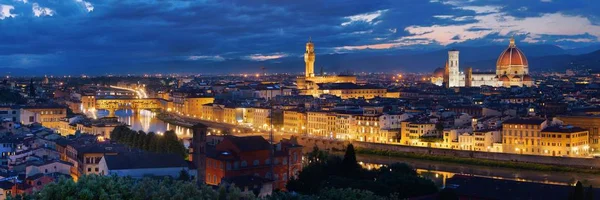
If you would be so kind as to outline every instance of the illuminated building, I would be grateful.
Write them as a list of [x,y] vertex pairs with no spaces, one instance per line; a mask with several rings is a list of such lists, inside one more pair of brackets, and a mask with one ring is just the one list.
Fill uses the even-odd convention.
[[534,118],[528,119],[523,119],[515,118],[507,120],[502,123],[502,136],[503,152],[506,153],[520,154],[535,155],[540,155],[542,152],[542,148],[541,141],[542,137],[541,132],[546,128],[548,124],[547,120]]
[[401,132],[400,143],[404,145],[418,145],[422,136],[433,136],[438,132],[435,128],[435,124],[434,123],[422,122],[414,122],[405,121],[401,122]]
[[386,89],[378,86],[372,85],[360,85],[352,83],[323,83],[319,84],[311,90],[309,90],[313,96],[319,96],[323,94],[328,94],[340,97],[342,99],[362,98],[367,99],[371,99],[377,97],[382,97],[386,96]]
[[194,155],[192,160],[198,167],[198,177],[200,181],[209,185],[219,185],[225,182],[231,181],[235,184],[236,180],[242,179],[252,182],[258,187],[265,187],[265,182],[270,193],[274,189],[285,189],[286,182],[297,176],[302,168],[302,146],[296,144],[289,141],[282,141],[276,144],[272,145],[261,136],[236,137],[234,136],[206,136],[207,127],[203,126],[195,126],[194,131],[193,143],[192,143]]
[[600,150],[600,142],[599,144],[600,136],[600,116],[596,115],[584,115],[578,116],[575,115],[571,116],[560,116],[557,118],[567,124],[583,128],[588,130],[589,134],[589,141],[588,143],[590,147],[590,151],[596,151]]
[[307,114],[308,113],[295,110],[285,110],[283,111],[284,119],[284,131],[294,133],[302,134],[306,133],[307,119]]
[[542,149],[539,155],[554,156],[583,157],[588,155],[589,145],[588,146],[589,139],[589,135],[588,131],[582,128],[568,125],[566,126],[551,126],[544,129],[541,133],[541,143]]
[[431,78],[432,83],[440,86],[451,87],[479,87],[483,86],[506,87],[516,86],[519,87],[526,86],[530,87],[533,86],[533,82],[532,78],[529,74],[529,68],[527,59],[521,50],[517,48],[513,37],[512,39],[511,37],[509,45],[499,56],[496,65],[496,72],[473,72],[473,68],[467,68],[466,73],[460,71],[459,64],[459,51],[455,49],[448,51],[448,60],[445,66],[443,75],[441,75],[442,70],[439,68],[435,70]]
[[325,76],[325,74],[315,75],[314,70],[315,56],[314,45],[310,39],[306,45],[306,50],[304,55],[305,65],[305,76],[297,77],[297,88],[307,94],[312,95],[311,89],[315,88],[317,84],[324,83],[356,83],[356,76],[346,75],[329,75]]
[[37,114],[35,115],[38,119],[34,121],[41,122],[42,126],[53,129],[60,129],[61,125],[60,125],[62,120],[66,117],[67,113],[66,112],[66,108],[61,106],[26,106],[21,109]]
[[315,136],[325,137],[330,138],[336,138],[335,132],[336,130],[336,114],[332,112],[320,111],[311,111],[307,113],[307,131],[308,135]]

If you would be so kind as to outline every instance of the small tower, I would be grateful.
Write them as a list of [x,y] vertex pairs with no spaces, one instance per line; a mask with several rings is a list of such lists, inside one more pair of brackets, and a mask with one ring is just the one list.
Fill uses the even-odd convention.
[[470,68],[467,68],[465,76],[465,87],[471,87],[472,85],[472,67],[468,67]]
[[314,52],[314,45],[312,42],[311,38],[309,38],[309,40],[306,44],[306,51],[304,55],[305,63],[305,76],[308,77],[313,77],[315,76],[314,71],[315,53]]
[[449,87],[459,87],[460,85],[459,80],[460,82],[459,62],[459,51],[454,49],[448,51],[448,56],[449,76]]
[[192,127],[193,134],[192,143],[193,148],[191,153],[192,155],[192,162],[196,165],[197,169],[197,182],[200,184],[204,184],[206,180],[206,159],[207,127],[206,125],[199,123]]

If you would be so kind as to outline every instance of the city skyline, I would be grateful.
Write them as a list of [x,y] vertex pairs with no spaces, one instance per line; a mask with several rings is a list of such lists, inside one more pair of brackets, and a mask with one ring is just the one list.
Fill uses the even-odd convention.
[[[260,72],[260,66],[266,66],[269,72],[301,73],[303,64],[303,46],[310,36],[315,43],[316,60],[315,67],[333,73],[348,71],[362,72],[366,69],[358,64],[349,63],[345,60],[362,59],[365,63],[376,59],[376,55],[393,57],[380,62],[381,67],[372,69],[378,72],[429,72],[438,67],[443,67],[444,59],[416,64],[402,59],[412,54],[444,56],[446,50],[453,47],[491,49],[495,57],[513,35],[529,57],[585,54],[600,49],[598,38],[598,15],[594,13],[600,5],[586,1],[530,1],[526,2],[466,1],[431,1],[325,2],[304,2],[290,5],[274,2],[259,4],[248,2],[187,2],[183,1],[159,2],[140,1],[106,2],[75,0],[62,2],[23,0],[0,0],[0,26],[4,30],[0,34],[0,67],[9,75],[31,74],[40,75],[89,75],[161,73],[171,72],[208,74],[238,72]],[[476,59],[464,58],[465,62],[475,68],[490,69]],[[535,69],[536,60],[532,58],[531,65]],[[479,56],[484,60],[493,57]]]

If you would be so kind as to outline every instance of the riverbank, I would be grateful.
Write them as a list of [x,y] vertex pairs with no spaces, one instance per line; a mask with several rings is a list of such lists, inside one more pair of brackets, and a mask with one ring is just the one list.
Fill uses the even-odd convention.
[[533,163],[517,162],[493,160],[470,158],[449,156],[435,155],[421,154],[402,152],[389,151],[372,149],[358,148],[356,149],[357,154],[366,155],[372,155],[396,157],[402,158],[419,159],[434,161],[462,164],[491,167],[496,167],[531,170],[541,171],[564,172],[571,172],[593,174],[600,174],[600,170],[594,169],[587,169],[570,167],[550,165]]
[[159,120],[175,125],[180,126],[187,128],[191,128],[193,125],[194,124],[187,123],[176,119],[172,117],[167,114],[160,112],[158,112],[156,116]]

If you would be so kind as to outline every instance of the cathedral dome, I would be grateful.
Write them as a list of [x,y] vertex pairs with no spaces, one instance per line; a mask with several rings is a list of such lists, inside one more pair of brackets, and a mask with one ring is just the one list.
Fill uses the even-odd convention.
[[501,53],[497,61],[497,67],[519,66],[528,66],[528,62],[525,56],[521,50],[516,47],[514,40],[514,38],[511,38],[509,46],[506,50]]
[[527,75],[524,75],[523,77],[523,81],[533,81],[531,76]]
[[440,67],[441,68],[436,68],[434,72],[433,73],[433,77],[443,77],[444,75],[445,69]]

